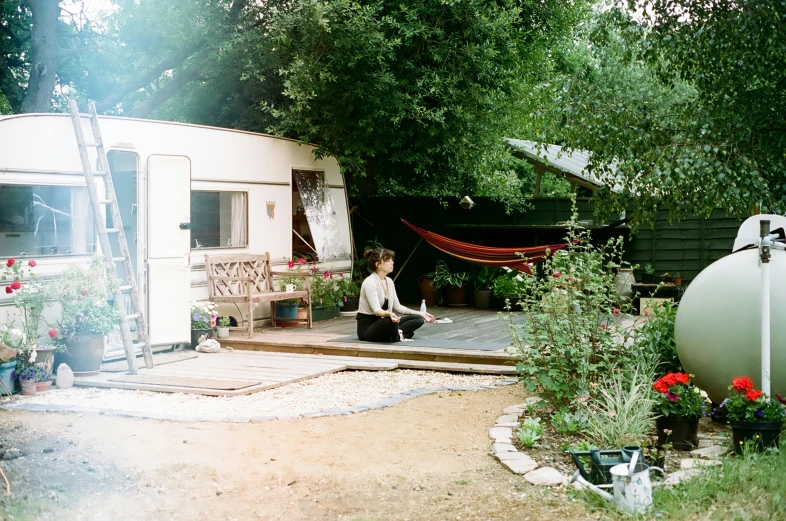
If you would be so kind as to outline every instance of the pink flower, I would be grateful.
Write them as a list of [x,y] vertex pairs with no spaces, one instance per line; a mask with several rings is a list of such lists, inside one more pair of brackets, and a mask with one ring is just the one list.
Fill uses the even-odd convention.
[[645,309],[643,313],[646,316],[650,315],[649,314],[649,309]]
[[339,273],[340,278],[344,278],[344,277],[343,273]]
[[676,394],[669,392],[668,393],[667,391],[666,396],[670,402],[675,402],[678,400],[679,396]]
[[29,267],[35,267],[37,266],[37,262],[34,260],[30,260],[28,263]]
[[48,335],[51,339],[55,339],[58,337],[59,333],[57,329],[52,328],[48,330]]
[[553,276],[556,280],[556,278],[560,278],[561,277],[561,273],[559,272],[555,272],[554,274],[553,272]]
[[305,259],[301,257],[302,258],[298,258],[298,265],[301,265],[306,264],[306,260]]
[[612,313],[613,313],[614,316],[619,316],[620,314],[620,309],[618,308],[614,308]]
[[607,329],[607,325],[606,323],[602,323],[601,326],[600,326],[602,330],[606,330]]
[[16,262],[14,258],[9,258],[6,263],[7,267],[11,267]]
[[289,260],[287,264],[287,265],[289,269],[293,269],[295,265],[294,261],[290,260]]
[[88,290],[86,289],[82,289],[80,292],[81,295],[83,296],[87,296],[88,294]]
[[311,273],[314,274],[318,273],[318,268],[315,266],[313,266],[310,270]]

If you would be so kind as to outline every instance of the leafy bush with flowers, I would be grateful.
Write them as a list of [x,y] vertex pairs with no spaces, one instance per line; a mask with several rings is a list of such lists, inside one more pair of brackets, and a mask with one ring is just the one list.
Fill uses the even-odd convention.
[[36,367],[31,365],[27,365],[20,368],[15,369],[11,374],[11,379],[13,380],[17,379],[20,381],[39,381],[39,371],[37,371]]
[[326,308],[337,308],[343,300],[344,294],[339,283],[340,277],[335,276],[332,271],[325,271],[322,273],[317,272],[312,274],[311,289],[312,304],[316,306],[320,305]]
[[190,310],[191,316],[191,330],[206,330],[216,326],[218,316],[217,311],[217,305],[212,302],[200,302],[192,301]]
[[349,276],[344,276],[344,273],[340,273],[335,277],[342,296],[342,300],[346,301],[347,297],[355,297],[359,296],[360,292],[360,285]]
[[106,335],[114,329],[120,320],[120,313],[113,300],[114,288],[112,280],[107,276],[107,269],[115,269],[102,256],[94,256],[89,266],[74,265],[66,269],[61,278],[54,282],[54,291],[62,306],[61,316],[55,328],[50,329],[49,336],[56,332],[56,338],[78,335]]
[[622,260],[623,237],[612,239],[602,246],[594,246],[590,240],[590,233],[580,226],[574,199],[573,214],[569,224],[566,240],[568,247],[547,257],[543,262],[544,277],[539,279],[533,276],[524,276],[528,289],[520,303],[528,319],[520,324],[509,323],[514,356],[518,359],[517,370],[528,392],[536,391],[556,409],[567,407],[573,409],[582,401],[599,397],[599,390],[591,385],[622,367],[630,366],[640,354],[629,346],[633,335],[633,328],[624,326],[622,320],[631,309],[631,298],[620,302],[614,282],[616,271],[625,264]]
[[[305,289],[305,279],[304,275],[310,271],[313,272],[316,268],[309,269],[307,266],[307,261],[301,257],[295,260],[291,259],[287,262],[287,272],[293,274],[280,276],[276,280],[276,289],[279,291],[286,291],[286,286],[291,284],[297,292]],[[292,305],[296,304],[300,307],[306,307],[305,301],[300,298],[280,300],[280,304],[287,304]],[[300,274],[295,276],[295,273]]]
[[670,416],[677,415],[692,418],[701,416],[709,409],[711,402],[706,392],[694,385],[691,381],[690,375],[682,372],[668,373],[657,380],[653,386],[653,394],[654,402],[653,411],[664,416]]
[[752,380],[748,377],[744,376],[733,380],[732,384],[729,388],[731,394],[720,404],[727,409],[727,419],[733,421],[764,422],[783,422],[786,417],[786,406],[782,403],[769,397],[761,391],[754,388]]
[[37,277],[33,270],[37,265],[36,260],[18,261],[13,258],[8,258],[4,265],[0,266],[0,282],[5,283],[5,294],[12,296],[15,305],[21,314],[23,338],[18,347],[31,347],[37,345],[39,338],[39,328],[42,322],[43,311],[47,304],[53,300],[47,285]]

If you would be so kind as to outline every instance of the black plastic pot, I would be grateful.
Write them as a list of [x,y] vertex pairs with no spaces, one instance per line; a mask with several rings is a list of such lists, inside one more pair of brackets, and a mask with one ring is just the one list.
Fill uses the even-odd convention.
[[[658,441],[658,445],[671,444],[674,449],[686,451],[695,449],[698,445],[698,425],[700,416],[688,417],[680,415],[670,415],[657,418],[656,423]],[[667,430],[671,432],[663,432]]]
[[474,292],[475,305],[477,309],[487,309],[491,308],[491,304],[493,295],[493,290],[477,290],[477,288]]
[[779,439],[780,433],[783,427],[783,422],[731,422],[733,445],[736,454],[742,454],[745,442],[752,441],[757,452],[762,452],[767,448],[771,447],[776,448],[779,446]]

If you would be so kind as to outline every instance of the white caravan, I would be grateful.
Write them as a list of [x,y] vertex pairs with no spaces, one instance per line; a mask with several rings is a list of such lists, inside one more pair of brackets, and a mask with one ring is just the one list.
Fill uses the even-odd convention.
[[[292,255],[316,259],[324,269],[350,271],[352,242],[344,179],[335,158],[315,159],[311,147],[292,140],[247,132],[178,123],[100,116],[99,121],[143,304],[146,309],[151,345],[160,346],[190,342],[189,301],[208,299],[203,254],[270,253],[275,269],[283,270]],[[0,258],[35,259],[39,276],[55,276],[71,263],[87,262],[99,247],[71,120],[68,114],[27,114],[0,117]],[[241,322],[248,319],[234,306],[219,310]],[[269,317],[269,306],[257,307],[255,321]],[[109,347],[106,357],[123,356],[122,346]],[[11,301],[3,294],[0,303],[6,313],[11,310]],[[91,136],[88,118],[82,118],[86,136]],[[95,149],[91,147],[92,163],[96,165]]]

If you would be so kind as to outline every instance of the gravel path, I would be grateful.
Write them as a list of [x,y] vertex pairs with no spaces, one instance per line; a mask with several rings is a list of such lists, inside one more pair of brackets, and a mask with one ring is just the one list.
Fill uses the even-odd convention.
[[411,397],[447,389],[488,387],[508,383],[516,380],[504,379],[497,375],[470,375],[410,370],[391,371],[345,371],[249,395],[230,397],[213,397],[191,394],[91,388],[54,389],[28,397],[18,397],[11,402],[7,397],[0,402],[0,406],[11,409],[68,411],[192,421],[260,421],[301,416],[319,416],[348,413],[393,405]]

